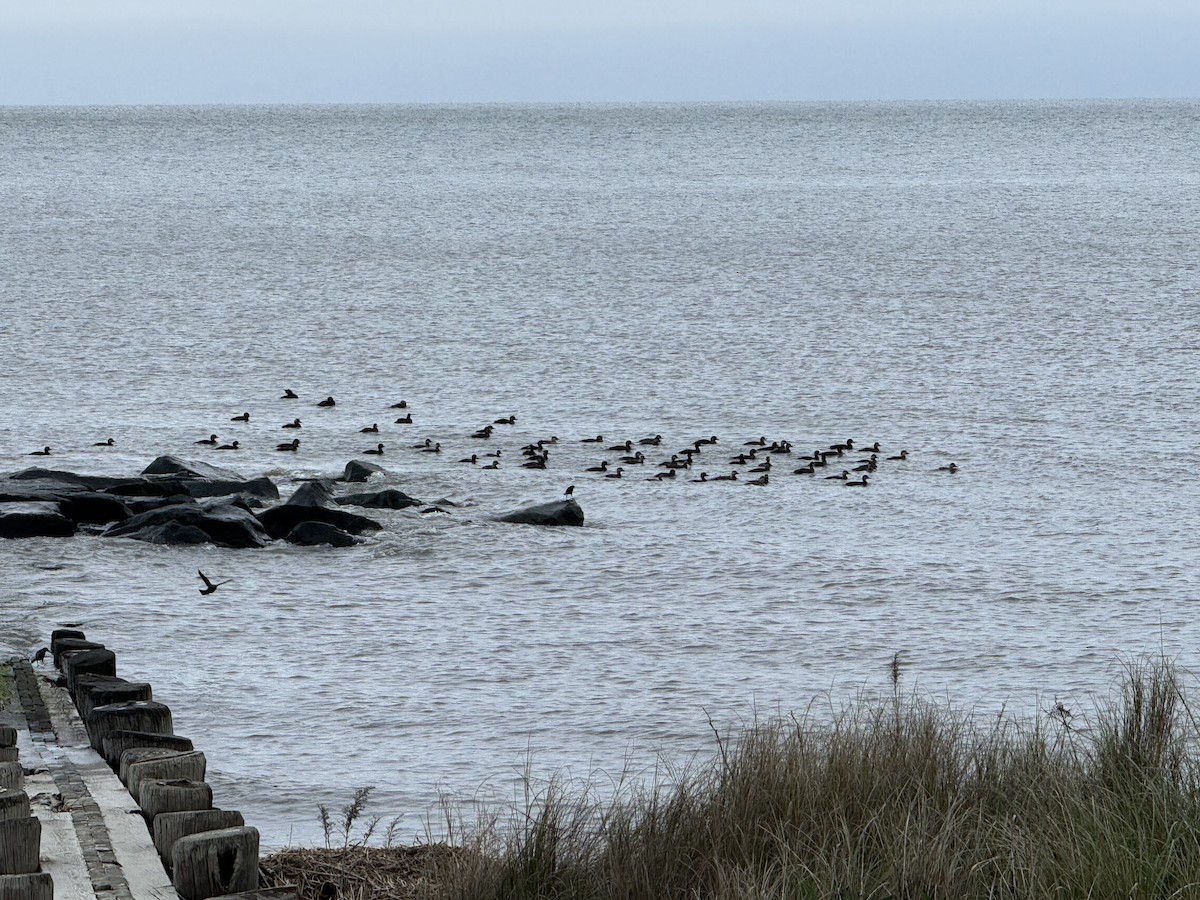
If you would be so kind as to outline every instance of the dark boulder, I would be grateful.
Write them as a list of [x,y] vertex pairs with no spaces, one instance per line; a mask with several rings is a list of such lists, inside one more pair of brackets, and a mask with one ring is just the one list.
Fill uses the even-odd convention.
[[7,476],[6,480],[17,481],[47,481],[80,489],[94,491],[101,491],[125,479],[108,476],[88,476],[61,470],[56,470],[34,467]]
[[179,478],[136,478],[124,480],[105,489],[103,493],[123,497],[156,497],[189,496],[183,480]]
[[206,506],[198,504],[181,504],[163,507],[138,514],[105,530],[104,536],[125,537],[157,543],[197,543],[196,528],[213,543],[234,548],[261,547],[267,543],[267,536],[257,518],[245,508],[228,502]]
[[286,540],[291,543],[307,546],[328,545],[336,547],[347,547],[359,542],[353,536],[328,523],[311,521],[306,521],[298,524],[287,534]]
[[278,539],[284,538],[301,522],[322,522],[356,535],[368,531],[378,531],[382,526],[373,520],[337,509],[314,506],[307,506],[283,504],[258,513],[258,519],[271,537]]
[[175,546],[197,545],[208,543],[218,544],[211,534],[195,525],[185,524],[178,521],[169,521],[156,525],[146,527],[126,536],[148,543]]
[[13,481],[0,481],[0,503],[35,501],[58,503],[60,513],[76,524],[105,524],[126,518],[130,513],[123,503],[116,498],[87,489],[69,481],[37,478]]
[[527,507],[496,517],[496,521],[523,524],[555,526],[582,526],[584,522],[584,514],[578,503],[573,498]]
[[57,537],[65,537],[74,535],[76,531],[76,524],[61,513],[58,502],[29,502],[7,503],[0,505],[0,538]]
[[303,483],[286,502],[286,505],[310,507],[326,507],[331,505],[332,495],[332,487],[330,481],[319,479]]
[[169,506],[182,505],[196,505],[196,501],[188,495],[176,495],[168,497],[126,498],[121,498],[133,516],[134,515]]
[[378,491],[351,494],[335,498],[336,502],[340,505],[350,505],[367,508],[399,510],[419,505],[423,502],[394,489],[386,489]]
[[177,476],[183,478],[195,478],[216,481],[242,481],[241,476],[234,472],[201,462],[193,461],[185,461],[173,455],[166,455],[157,458],[143,470],[142,475],[164,475]]
[[121,500],[116,497],[100,493],[88,492],[80,492],[64,495],[60,500],[60,508],[63,514],[77,524],[107,524],[125,520],[131,515],[131,511]]
[[354,460],[346,464],[343,475],[340,480],[344,482],[355,483],[364,483],[372,476],[376,474],[382,474],[386,471],[377,464],[362,461]]
[[278,500],[280,495],[277,486],[268,478],[264,476],[249,480],[232,480],[184,479],[181,484],[182,488],[191,496],[195,498],[221,497],[234,495],[255,497],[261,500]]

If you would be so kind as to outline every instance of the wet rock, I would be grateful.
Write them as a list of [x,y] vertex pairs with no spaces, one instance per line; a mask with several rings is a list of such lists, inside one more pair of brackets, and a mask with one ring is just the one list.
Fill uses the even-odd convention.
[[173,455],[165,455],[157,458],[143,470],[142,475],[169,475],[184,478],[195,478],[213,481],[242,481],[241,476],[230,470],[223,469],[206,463],[195,461],[185,461]]
[[0,538],[57,537],[66,537],[74,535],[76,531],[76,524],[61,513],[59,504],[55,502],[41,501],[6,503],[0,506]]
[[526,507],[497,517],[495,521],[524,524],[555,526],[582,526],[584,522],[584,513],[575,499],[568,499]]
[[51,482],[62,487],[97,491],[101,491],[125,479],[108,476],[88,476],[62,470],[56,470],[34,467],[7,476],[6,481],[40,481]]
[[191,497],[198,498],[222,497],[227,496],[254,497],[260,500],[278,500],[280,495],[277,486],[266,476],[248,480],[224,480],[186,479],[182,481],[182,486]]
[[326,480],[313,480],[305,483],[286,501],[286,505],[312,507],[326,507],[331,505],[332,497],[332,484]]
[[157,543],[182,543],[187,544],[200,542],[197,530],[206,536],[206,541],[232,548],[262,547],[266,544],[268,536],[257,518],[246,509],[233,503],[221,503],[207,506],[193,503],[168,506],[138,514],[105,530],[104,537],[125,537]]
[[322,522],[306,521],[295,526],[286,536],[286,540],[291,543],[307,546],[328,545],[336,547],[345,547],[350,546],[358,542],[353,536],[330,524]]
[[183,480],[178,478],[137,478],[124,480],[105,489],[103,493],[123,497],[153,497],[190,496]]
[[122,498],[122,502],[126,505],[132,516],[152,510],[175,505],[196,505],[196,501],[188,495],[176,495],[168,497],[131,498]]
[[421,504],[421,501],[411,497],[398,490],[392,489],[379,490],[381,491],[356,493],[334,498],[338,504],[380,509],[403,509]]
[[59,500],[62,513],[78,525],[87,524],[97,525],[123,521],[131,515],[129,508],[117,497],[91,492],[80,492],[65,495]]
[[344,482],[357,483],[366,482],[372,475],[385,473],[384,469],[379,465],[363,461],[353,460],[346,464],[343,475],[340,480]]
[[378,531],[382,526],[373,520],[337,509],[315,506],[307,506],[283,504],[258,513],[258,519],[271,537],[278,539],[284,538],[298,525],[303,522],[321,522],[355,535],[368,531]]

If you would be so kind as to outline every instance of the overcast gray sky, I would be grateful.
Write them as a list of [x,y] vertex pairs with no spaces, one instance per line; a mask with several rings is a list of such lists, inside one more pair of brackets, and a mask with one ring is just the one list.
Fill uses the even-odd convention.
[[1200,97],[1200,0],[637,0],[97,0],[0,0],[0,104],[734,100]]

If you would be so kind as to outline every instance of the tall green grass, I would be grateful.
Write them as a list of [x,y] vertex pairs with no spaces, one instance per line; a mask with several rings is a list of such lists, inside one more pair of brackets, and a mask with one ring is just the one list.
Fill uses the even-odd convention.
[[789,718],[753,724],[732,740],[719,738],[714,760],[648,787],[628,786],[605,794],[559,782],[531,791],[513,820],[479,822],[457,838],[475,852],[455,855],[421,892],[461,900],[540,898],[667,900],[790,898],[1171,898],[1200,897],[1200,735],[1170,663],[1159,660],[1128,665],[1118,697],[1082,723],[1058,703],[1045,715],[1023,722],[1003,713],[984,722],[965,712],[898,691],[878,703],[861,700],[834,716]]

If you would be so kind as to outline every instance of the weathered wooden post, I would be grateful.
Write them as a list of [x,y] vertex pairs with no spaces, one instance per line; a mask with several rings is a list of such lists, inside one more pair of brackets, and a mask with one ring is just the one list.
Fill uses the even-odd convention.
[[244,826],[244,818],[240,812],[231,810],[212,809],[177,812],[164,812],[155,817],[153,823],[153,841],[167,871],[170,872],[172,865],[172,848],[177,840],[188,835],[216,830]]
[[104,737],[118,730],[130,730],[166,734],[174,733],[170,710],[166,705],[152,701],[128,701],[94,707],[89,715],[86,724],[92,747],[98,751],[102,750]]
[[41,821],[33,817],[0,821],[0,875],[17,875],[37,872],[39,868],[41,827]]
[[113,651],[106,649],[95,649],[66,653],[63,658],[63,669],[67,682],[68,692],[74,698],[76,691],[76,682],[79,677],[85,675],[100,675],[116,677],[116,657]]
[[57,669],[61,670],[63,666],[63,655],[69,652],[97,649],[105,649],[103,644],[80,638],[62,638],[55,642],[52,649],[54,664]]
[[103,739],[103,755],[110,768],[119,772],[121,758],[126,750],[136,748],[147,748],[166,749],[178,751],[190,751],[194,749],[192,741],[188,738],[171,734],[167,735],[139,731],[122,730],[106,735]]
[[86,634],[81,630],[61,628],[51,631],[50,648],[51,656],[56,656],[57,650],[57,643],[62,640],[86,640]]
[[207,783],[184,780],[167,780],[151,779],[141,783],[139,805],[148,823],[152,824],[158,814],[168,812],[177,812],[212,808],[212,789]]
[[[130,761],[128,765],[122,765],[126,772],[125,784],[135,802],[140,800],[140,785],[148,780],[203,782],[206,774],[206,759],[204,754],[198,751],[182,752],[166,751],[169,755]],[[129,750],[124,756],[141,753],[152,752],[145,750]]]
[[53,900],[53,882],[50,874],[42,872],[19,875],[0,875],[0,900]]
[[[122,754],[116,773],[123,784],[129,789],[129,767],[134,763],[177,755],[181,752],[167,748],[132,748]],[[134,795],[131,789],[129,794]]]
[[131,682],[119,677],[87,674],[77,676],[72,687],[72,695],[81,718],[85,721],[93,709],[99,706],[131,701],[148,701],[153,699],[151,685],[144,682]]
[[205,900],[225,894],[256,890],[258,883],[259,834],[256,828],[244,826],[189,835],[179,838],[172,849],[172,883],[183,900]]
[[31,815],[30,800],[24,791],[0,789],[0,821],[6,821],[27,818]]
[[22,766],[19,762],[0,762],[0,789],[22,791],[24,787],[24,778]]

